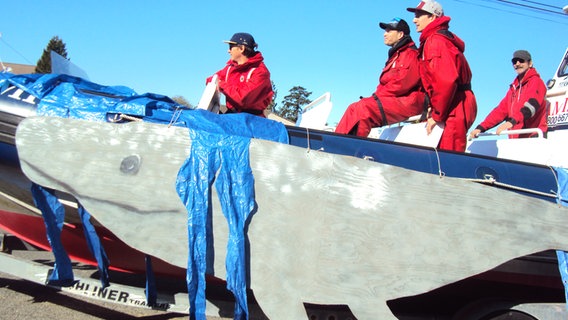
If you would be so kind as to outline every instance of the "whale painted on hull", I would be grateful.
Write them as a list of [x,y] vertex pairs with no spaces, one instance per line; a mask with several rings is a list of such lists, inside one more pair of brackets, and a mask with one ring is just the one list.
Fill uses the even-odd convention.
[[[347,304],[357,319],[396,319],[386,302],[392,299],[419,294],[491,269],[511,259],[550,249],[568,249],[568,210],[552,203],[461,179],[426,174],[353,157],[325,153],[273,142],[252,139],[250,146],[250,163],[254,177],[257,211],[253,216],[247,233],[250,244],[250,286],[260,307],[270,319],[307,319],[303,303],[326,304]],[[179,169],[189,154],[190,141],[188,129],[141,122],[114,124],[48,117],[31,117],[22,121],[17,129],[16,142],[23,172],[33,181],[43,186],[72,194],[97,220],[129,246],[180,267],[187,266],[187,211],[176,193],[175,182]],[[214,276],[225,278],[224,260],[229,232],[215,192],[212,188],[214,245],[215,253]],[[140,165],[136,174],[126,174],[120,171],[121,162],[131,156],[138,157]]]

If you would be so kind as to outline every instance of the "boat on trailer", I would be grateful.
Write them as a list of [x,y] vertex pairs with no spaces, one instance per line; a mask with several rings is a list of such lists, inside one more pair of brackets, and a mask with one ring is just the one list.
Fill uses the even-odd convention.
[[[30,192],[32,182],[54,192],[67,209],[61,240],[71,259],[99,266],[87,248],[76,212],[83,207],[89,214],[113,269],[128,272],[146,272],[150,256],[155,275],[185,278],[187,265],[206,266],[209,282],[225,279],[241,303],[243,288],[254,297],[264,316],[273,319],[299,319],[327,314],[351,313],[359,319],[388,319],[434,315],[457,319],[493,319],[508,311],[524,319],[552,318],[546,304],[564,302],[564,291],[555,250],[568,250],[568,236],[563,232],[568,218],[564,205],[563,176],[568,164],[562,146],[567,122],[567,60],[565,55],[549,89],[550,115],[548,136],[528,139],[482,139],[471,141],[465,154],[441,150],[416,137],[408,141],[404,132],[417,131],[421,123],[385,128],[378,139],[350,137],[319,129],[314,125],[276,127],[272,121],[246,115],[216,115],[198,110],[183,110],[163,97],[152,96],[137,106],[132,102],[140,98],[120,88],[105,89],[71,77],[54,77],[60,82],[76,89],[72,97],[113,99],[113,110],[87,110],[65,104],[52,109],[59,86],[42,95],[22,85],[5,85],[1,99],[2,139],[0,226],[7,232],[44,249],[51,249],[45,238],[45,224]],[[205,230],[208,259],[197,263],[189,233]],[[329,96],[306,108],[299,123],[314,123],[309,115],[330,107]],[[223,166],[195,170],[189,159],[222,159]],[[203,229],[190,228],[187,221],[199,211],[212,221]],[[234,175],[253,180],[252,193],[234,180]],[[234,248],[227,246],[240,234],[247,246]],[[205,190],[195,190],[196,178],[209,180]],[[232,128],[236,123],[250,135],[243,137]],[[234,213],[245,202],[244,217]],[[245,282],[232,282],[236,276],[245,274]],[[189,202],[187,194],[202,196]],[[64,110],[65,116],[49,113]],[[89,120],[73,118],[87,114]],[[288,140],[283,144],[282,131]]]

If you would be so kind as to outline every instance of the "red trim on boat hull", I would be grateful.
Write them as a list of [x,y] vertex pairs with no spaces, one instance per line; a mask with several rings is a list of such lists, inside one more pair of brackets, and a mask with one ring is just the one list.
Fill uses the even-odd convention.
[[[102,245],[110,261],[110,268],[117,271],[133,273],[145,273],[145,254],[130,247],[120,240],[106,228],[99,226],[95,226],[96,230]],[[13,235],[35,246],[47,251],[52,251],[46,236],[45,225],[42,217],[11,212],[0,210],[0,228]],[[89,251],[84,236],[82,227],[78,224],[65,223],[61,234],[62,242],[68,254],[72,260],[95,266],[98,264]],[[154,274],[159,275],[185,279],[185,269],[174,266],[163,261],[154,257],[152,258]]]

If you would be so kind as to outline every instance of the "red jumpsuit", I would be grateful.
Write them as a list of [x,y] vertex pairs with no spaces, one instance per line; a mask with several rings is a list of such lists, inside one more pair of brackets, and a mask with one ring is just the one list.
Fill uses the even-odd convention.
[[[417,55],[418,51],[413,41],[409,37],[408,40],[391,54],[379,78],[379,83],[373,96],[364,98],[349,105],[337,126],[334,132],[345,134],[354,134],[365,137],[369,135],[371,128],[399,122],[424,111],[424,95],[420,90],[420,82]],[[379,106],[379,101],[382,106],[383,114]]]
[[[547,88],[536,69],[530,67],[526,72],[521,81],[516,77],[509,89],[506,95],[497,106],[492,110],[481,124],[477,128],[483,132],[491,128],[504,121],[509,121],[514,124],[511,130],[526,128],[540,128],[544,134],[547,132],[547,103],[545,98]],[[534,114],[530,116],[525,117],[521,111],[524,106],[531,98],[536,99],[539,105]],[[523,134],[521,135],[510,135],[510,138],[527,137],[536,134]]]
[[464,152],[466,147],[466,136],[468,130],[474,122],[477,112],[477,105],[475,97],[471,89],[472,72],[464,55],[465,44],[461,39],[448,31],[450,18],[445,15],[436,19],[424,28],[420,36],[420,74],[423,86],[430,99],[431,117],[437,122],[445,123],[445,128],[438,146],[441,149]]
[[[216,73],[219,79],[219,91],[225,95],[227,108],[233,112],[246,112],[264,117],[264,111],[271,102],[273,95],[272,84],[270,78],[270,74],[263,61],[262,53],[258,52],[245,63],[240,65],[231,60],[228,61],[226,67]],[[211,81],[212,77],[206,79],[207,84]]]

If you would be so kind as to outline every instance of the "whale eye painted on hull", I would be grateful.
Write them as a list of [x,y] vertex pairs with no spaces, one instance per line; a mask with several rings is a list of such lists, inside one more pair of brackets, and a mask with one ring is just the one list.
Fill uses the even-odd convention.
[[139,170],[141,162],[141,157],[138,155],[131,155],[129,156],[124,158],[121,163],[120,167],[120,171],[125,174],[130,175],[136,175]]

